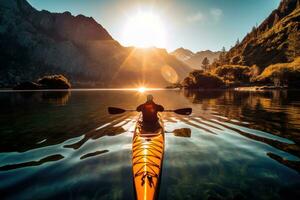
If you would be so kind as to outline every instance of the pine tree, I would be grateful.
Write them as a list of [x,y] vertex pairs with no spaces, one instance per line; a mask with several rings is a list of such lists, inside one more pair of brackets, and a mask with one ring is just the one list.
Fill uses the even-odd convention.
[[225,47],[223,47],[219,56],[219,60],[221,63],[222,65],[225,61],[226,51]]
[[238,46],[240,44],[239,37],[236,42],[235,46]]
[[204,71],[207,71],[208,69],[209,64],[210,64],[208,59],[209,58],[205,57],[202,62],[202,67]]

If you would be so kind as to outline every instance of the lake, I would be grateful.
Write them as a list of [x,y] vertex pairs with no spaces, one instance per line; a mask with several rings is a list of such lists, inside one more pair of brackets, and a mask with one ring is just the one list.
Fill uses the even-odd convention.
[[[152,93],[156,102],[168,109],[192,107],[194,113],[190,116],[183,116],[172,113],[162,113],[166,128],[165,153],[160,188],[159,199],[300,199],[300,91],[273,91],[257,92],[235,91],[198,91],[158,90],[141,93],[136,91],[116,90],[74,90],[68,91],[19,92],[9,91],[0,91],[0,199],[134,199],[134,194],[131,164],[131,150],[133,131],[139,113],[131,112],[119,115],[108,115],[107,106],[134,109],[145,100],[146,94]],[[178,130],[191,130],[191,135],[181,134]]]

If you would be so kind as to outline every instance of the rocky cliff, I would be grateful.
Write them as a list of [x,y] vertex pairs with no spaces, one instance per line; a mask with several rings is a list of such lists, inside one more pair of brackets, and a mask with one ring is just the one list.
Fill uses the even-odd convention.
[[[167,76],[163,72],[166,67],[181,80],[190,71],[189,67],[164,51],[160,49],[152,49],[147,51],[131,48],[125,48],[112,38],[106,30],[92,18],[81,15],[73,16],[69,12],[59,13],[51,13],[47,11],[38,11],[31,6],[26,0],[0,0],[0,61],[1,65],[0,72],[0,87],[10,87],[16,83],[29,80],[33,80],[41,76],[49,74],[63,74],[69,78],[74,86],[95,87],[117,86],[116,87],[128,86],[141,81],[153,86],[164,86],[170,83]],[[145,75],[145,70],[140,69],[146,69],[152,72],[151,76]],[[148,62],[143,59],[148,52],[147,56]]]
[[253,27],[252,31],[243,39],[241,43],[232,48],[226,55],[220,64],[233,64],[246,65],[250,66],[256,64],[262,69],[271,64],[292,61],[295,57],[300,56],[300,33],[300,0],[282,0],[278,8],[273,11],[258,27]]

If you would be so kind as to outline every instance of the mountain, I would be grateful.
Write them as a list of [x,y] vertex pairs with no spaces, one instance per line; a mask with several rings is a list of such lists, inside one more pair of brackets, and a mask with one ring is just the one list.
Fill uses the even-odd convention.
[[233,47],[226,55],[220,64],[236,64],[252,66],[252,65],[256,64],[262,69],[271,64],[292,61],[295,57],[300,56],[300,7],[300,0],[282,0],[278,8],[273,11],[258,27],[253,27],[252,31],[243,39],[241,43]]
[[188,60],[195,55],[194,52],[191,51],[187,49],[180,47],[182,48],[179,48],[169,54],[176,56],[176,58],[182,61],[186,61]]
[[0,0],[0,59],[1,64],[0,73],[0,87],[10,87],[19,82],[26,81],[31,81],[45,75],[54,74],[62,74],[69,78],[75,87],[130,87],[135,86],[139,83],[144,83],[153,87],[161,87],[182,79],[190,72],[190,67],[178,60],[173,56],[168,54],[166,50],[154,48],[146,49],[140,49],[123,47],[115,40],[110,35],[105,29],[92,18],[81,15],[73,16],[69,12],[59,13],[52,13],[44,10],[39,11],[34,8],[25,0]]
[[171,55],[173,55],[178,59],[190,66],[191,68],[200,69],[202,68],[202,61],[206,56],[211,64],[214,60],[219,58],[220,52],[215,52],[208,50],[204,51],[200,51],[195,53],[187,49],[181,48],[179,48],[172,52],[171,51]]

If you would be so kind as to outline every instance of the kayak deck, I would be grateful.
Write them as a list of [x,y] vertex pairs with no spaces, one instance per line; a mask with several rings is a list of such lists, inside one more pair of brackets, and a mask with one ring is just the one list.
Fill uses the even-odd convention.
[[164,130],[162,120],[160,120],[160,126],[154,131],[148,131],[144,130],[142,126],[142,122],[140,120],[137,123],[133,139],[132,154],[133,174],[135,190],[136,195],[136,199],[141,200],[154,200],[157,196],[162,165],[164,150]]

